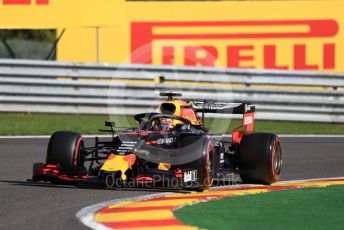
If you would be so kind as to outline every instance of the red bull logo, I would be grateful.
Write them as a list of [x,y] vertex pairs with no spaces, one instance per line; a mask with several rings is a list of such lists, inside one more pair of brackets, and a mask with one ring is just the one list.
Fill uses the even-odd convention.
[[[156,64],[174,65],[178,64],[192,66],[215,66],[220,59],[223,65],[230,68],[253,68],[276,69],[313,70],[334,70],[336,66],[336,45],[335,38],[339,30],[339,26],[336,20],[328,19],[320,19],[316,20],[287,20],[265,21],[228,21],[206,22],[131,22],[131,63]],[[183,59],[179,64],[176,60],[177,51],[182,54]],[[154,52],[158,52],[160,60],[154,60]],[[177,41],[188,41],[181,46],[177,45]],[[143,52],[136,52],[143,47],[145,47]],[[155,43],[161,43],[158,47]]]

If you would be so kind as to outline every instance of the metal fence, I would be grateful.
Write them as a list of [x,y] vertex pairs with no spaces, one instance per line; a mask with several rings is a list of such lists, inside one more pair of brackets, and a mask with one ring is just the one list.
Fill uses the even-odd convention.
[[265,70],[223,69],[218,68],[133,65],[87,64],[23,60],[19,61],[0,59],[0,112],[29,112],[95,114],[129,114],[155,110],[160,99],[159,93],[167,91],[182,92],[185,99],[210,100],[229,102],[250,102],[256,105],[258,119],[328,122],[344,123],[344,74],[309,72]]

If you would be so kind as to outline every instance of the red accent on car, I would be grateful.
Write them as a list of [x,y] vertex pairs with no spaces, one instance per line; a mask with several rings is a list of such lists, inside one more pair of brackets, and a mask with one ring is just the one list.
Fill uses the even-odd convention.
[[243,114],[242,125],[243,126],[238,127],[232,131],[232,142],[236,144],[240,144],[241,140],[245,133],[249,133],[253,132],[254,128],[254,117],[255,113],[253,112],[249,112],[251,113],[247,113]]
[[61,180],[70,181],[84,181],[88,179],[89,177],[87,175],[81,176],[75,176],[65,175],[61,175],[57,177]]
[[88,179],[89,178],[88,175],[73,175],[61,174],[60,168],[58,165],[50,164],[46,164],[42,170],[41,175],[53,176],[61,180],[68,181],[83,181]]
[[251,113],[247,113],[243,115],[243,119],[242,124],[246,129],[246,132],[253,132],[254,128],[254,114],[256,113],[252,112]]
[[141,132],[137,131],[135,132],[125,132],[126,135],[135,135],[144,136],[148,136],[148,133],[144,131],[139,131]]
[[239,130],[240,126],[239,128],[234,130],[232,133],[232,139],[233,143],[238,144],[240,144],[241,140],[244,135],[244,131],[243,130]]
[[182,178],[183,176],[182,170],[178,168],[175,170],[175,177],[178,178]]
[[80,149],[80,143],[84,140],[82,139],[84,138],[80,137],[77,142],[75,147],[74,158],[74,162],[73,160],[74,167],[77,167],[78,162],[78,158]]
[[128,165],[131,170],[132,165],[136,162],[136,157],[137,159],[136,155],[132,154],[130,154],[126,156],[125,155],[124,159],[128,164]]
[[148,176],[140,175],[136,177],[135,180],[136,182],[141,183],[153,182],[153,178]]
[[207,148],[206,165],[206,169],[207,177],[208,181],[207,182],[209,187],[213,186],[212,185],[212,179],[210,173],[210,169],[208,168],[210,159],[210,152],[213,147],[212,143],[210,142],[209,141]]
[[116,157],[116,155],[111,153],[108,157],[108,160],[110,160]]
[[277,140],[276,138],[272,146],[272,156],[271,160],[272,174],[275,180],[278,180],[280,177],[280,172],[276,172],[275,169],[275,159],[276,145],[280,143],[280,141],[277,137]]
[[152,140],[151,141],[147,141],[144,143],[148,145],[157,144],[157,140]]
[[59,167],[58,165],[48,164],[43,168],[42,173],[45,174],[57,174],[55,175],[59,174],[60,170],[59,171]]

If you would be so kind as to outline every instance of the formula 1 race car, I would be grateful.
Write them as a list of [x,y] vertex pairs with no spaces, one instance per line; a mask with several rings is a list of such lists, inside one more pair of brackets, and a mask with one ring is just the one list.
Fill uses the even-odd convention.
[[[167,100],[160,103],[159,112],[137,114],[134,118],[138,123],[137,127],[125,130],[116,135],[114,122],[106,121],[105,125],[111,129],[112,135],[111,140],[103,141],[96,137],[94,147],[85,147],[83,138],[79,133],[62,131],[56,132],[51,136],[48,146],[46,158],[46,163],[35,163],[33,169],[33,181],[49,181],[53,183],[65,183],[95,180],[104,184],[108,187],[115,187],[136,186],[143,184],[165,185],[203,191],[219,181],[225,181],[228,176],[234,173],[239,174],[244,183],[251,183],[270,184],[279,179],[281,173],[282,159],[282,152],[279,138],[275,134],[267,133],[253,133],[255,106],[244,103],[229,103],[198,101],[185,101],[174,98],[182,96],[177,93],[161,93],[160,96],[168,96]],[[211,136],[204,124],[204,113],[243,114],[242,126],[234,129],[231,136]]]

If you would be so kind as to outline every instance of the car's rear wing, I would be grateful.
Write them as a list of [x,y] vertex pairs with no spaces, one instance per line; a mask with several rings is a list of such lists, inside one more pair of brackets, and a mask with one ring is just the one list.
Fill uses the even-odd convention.
[[240,143],[241,139],[246,132],[253,132],[254,126],[254,122],[255,106],[247,103],[234,103],[212,102],[190,101],[191,105],[195,112],[202,112],[202,121],[204,124],[204,114],[207,113],[231,114],[243,114],[242,124],[243,125],[233,130],[232,134],[232,138],[234,143]]
[[255,112],[255,106],[247,103],[233,103],[213,102],[192,101],[191,102],[192,108],[197,112],[208,113],[212,113],[233,114],[244,114],[248,113]]

